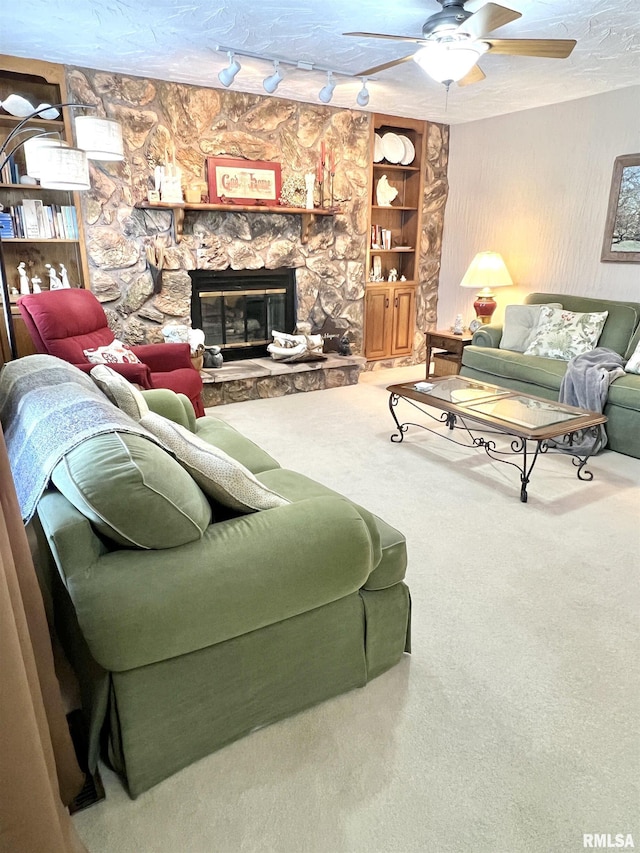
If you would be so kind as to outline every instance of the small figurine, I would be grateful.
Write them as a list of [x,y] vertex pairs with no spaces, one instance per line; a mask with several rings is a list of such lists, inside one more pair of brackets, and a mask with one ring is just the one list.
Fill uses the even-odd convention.
[[57,275],[55,268],[50,264],[45,264],[45,268],[48,270],[49,280],[49,289],[52,290],[62,289],[63,285]]
[[60,275],[61,283],[62,287],[66,289],[71,287],[68,277],[68,274],[65,265],[62,263],[60,263]]
[[396,269],[395,268],[391,268],[389,272],[388,279],[389,282],[396,282],[398,279],[398,274]]
[[352,355],[350,343],[348,336],[344,335],[339,342],[338,351],[339,355],[346,356]]
[[462,314],[457,314],[454,323],[453,329],[453,333],[457,335],[462,335],[464,330]]
[[42,291],[40,286],[42,281],[38,276],[34,276],[36,277],[31,278],[32,293],[41,293]]
[[398,194],[398,189],[390,185],[386,175],[382,175],[377,184],[376,189],[376,201],[379,206],[390,206]]
[[30,288],[29,281],[26,271],[24,262],[20,262],[18,266],[17,270],[19,274],[19,289],[21,295],[27,295],[31,292]]

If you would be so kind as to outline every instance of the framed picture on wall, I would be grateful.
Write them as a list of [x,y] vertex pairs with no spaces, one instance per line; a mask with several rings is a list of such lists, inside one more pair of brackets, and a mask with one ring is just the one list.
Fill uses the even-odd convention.
[[601,260],[606,261],[640,263],[640,154],[617,156],[614,166]]
[[263,204],[268,205],[279,205],[281,189],[281,163],[262,161],[256,161],[227,157],[209,157],[207,161],[207,175],[210,203],[224,203],[224,202],[247,205]]

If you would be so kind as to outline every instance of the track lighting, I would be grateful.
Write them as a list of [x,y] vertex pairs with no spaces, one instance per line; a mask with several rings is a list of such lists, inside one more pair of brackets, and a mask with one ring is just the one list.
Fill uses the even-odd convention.
[[274,60],[274,73],[263,80],[263,88],[268,94],[272,94],[275,92],[283,78],[283,75],[280,70],[280,65],[278,60]]
[[367,78],[363,76],[362,81],[362,87],[357,96],[357,104],[362,107],[366,107],[368,105],[370,96],[367,87]]
[[318,96],[320,100],[324,103],[328,103],[331,101],[336,84],[333,78],[332,72],[328,70],[327,75],[327,83],[320,91]]
[[219,72],[218,77],[223,86],[228,87],[231,85],[236,75],[241,69],[241,65],[235,58],[233,52],[229,51],[228,53],[229,61],[229,66]]

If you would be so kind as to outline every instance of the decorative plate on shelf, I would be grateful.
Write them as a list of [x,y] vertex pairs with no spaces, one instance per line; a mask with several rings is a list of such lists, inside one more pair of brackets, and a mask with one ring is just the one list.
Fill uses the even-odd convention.
[[415,148],[413,144],[409,138],[401,134],[400,138],[403,144],[405,150],[404,155],[400,161],[400,164],[405,166],[409,165],[414,161],[415,157]]
[[394,164],[398,164],[405,155],[405,149],[401,139],[396,133],[388,132],[382,137],[383,151],[385,159],[390,163]]
[[374,138],[374,154],[373,159],[375,163],[381,162],[384,157],[383,143],[382,138],[378,133],[375,133]]

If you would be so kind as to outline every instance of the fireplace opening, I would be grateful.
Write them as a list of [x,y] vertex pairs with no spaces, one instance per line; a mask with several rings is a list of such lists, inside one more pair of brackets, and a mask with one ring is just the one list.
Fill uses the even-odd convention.
[[204,330],[206,347],[216,345],[221,347],[226,360],[267,356],[267,344],[272,341],[272,330],[292,332],[295,324],[295,269],[257,270],[236,270],[226,269],[221,271],[209,270],[193,270],[188,272],[192,280],[191,317],[193,328]]

